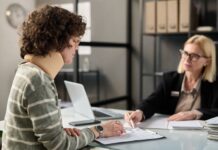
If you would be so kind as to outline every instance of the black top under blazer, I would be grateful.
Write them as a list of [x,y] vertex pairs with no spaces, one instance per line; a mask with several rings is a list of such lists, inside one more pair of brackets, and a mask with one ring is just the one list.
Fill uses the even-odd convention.
[[[176,107],[179,100],[184,73],[180,74],[174,71],[175,72],[169,72],[164,74],[161,82],[157,88],[155,92],[154,92],[139,105],[138,109],[142,110],[145,116],[145,118],[150,118],[154,113],[158,113],[170,115],[174,114],[175,112]],[[218,116],[218,82],[217,80],[212,83],[208,82],[209,81],[202,80],[200,89],[201,95],[201,105],[199,111],[203,113],[203,116],[199,119],[205,120],[213,117]],[[179,93],[177,96],[171,94],[172,91]]]

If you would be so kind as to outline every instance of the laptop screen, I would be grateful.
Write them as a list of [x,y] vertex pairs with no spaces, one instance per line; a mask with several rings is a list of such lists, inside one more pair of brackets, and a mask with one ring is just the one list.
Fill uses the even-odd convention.
[[83,85],[78,83],[68,81],[64,81],[65,84],[69,95],[74,108],[76,112],[88,118],[89,119],[95,119],[95,117],[92,110],[90,103],[85,90]]

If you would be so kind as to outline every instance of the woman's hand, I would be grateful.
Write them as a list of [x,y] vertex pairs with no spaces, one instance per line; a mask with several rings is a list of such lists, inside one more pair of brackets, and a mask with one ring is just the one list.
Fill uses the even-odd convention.
[[80,130],[75,128],[64,128],[64,129],[68,135],[73,136],[80,136]]
[[185,112],[180,112],[169,117],[168,120],[171,121],[176,121],[191,120],[196,120],[194,119],[198,116],[195,115],[197,114],[192,111],[187,111]]
[[[123,127],[123,126],[120,121],[115,120],[112,120],[108,121],[100,125],[103,127],[103,135],[101,136],[106,137],[119,136],[124,133],[125,133],[125,131]],[[99,138],[100,134],[99,136],[98,130],[97,132],[94,126],[93,128],[90,129],[94,132],[96,138]]]
[[131,123],[131,119],[135,125],[136,123],[140,122],[143,118],[143,112],[141,110],[137,110],[135,111],[130,111],[126,113],[125,113],[124,117],[125,121],[127,121],[132,127]]
[[119,136],[124,133],[125,133],[124,127],[123,126],[121,122],[117,120],[113,120],[109,121],[105,122],[107,123],[102,124],[103,130],[103,136],[106,137]]

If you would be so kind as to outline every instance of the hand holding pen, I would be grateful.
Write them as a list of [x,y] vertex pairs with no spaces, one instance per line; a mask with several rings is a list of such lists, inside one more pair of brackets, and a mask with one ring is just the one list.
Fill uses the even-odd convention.
[[127,115],[128,121],[131,127],[131,128],[135,128],[135,123],[133,122],[132,115],[129,113],[127,113]]
[[141,110],[137,110],[135,111],[130,111],[126,113],[125,113],[124,117],[125,121],[127,121],[133,129],[134,127],[135,129],[135,124],[139,122],[143,119],[143,112]]

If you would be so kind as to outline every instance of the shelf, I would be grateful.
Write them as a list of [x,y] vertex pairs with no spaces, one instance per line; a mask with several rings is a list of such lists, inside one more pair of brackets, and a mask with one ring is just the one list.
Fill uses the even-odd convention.
[[146,76],[163,76],[163,72],[157,72],[153,73],[144,73],[141,75]]
[[208,31],[210,32],[202,31],[192,31],[188,32],[183,32],[169,33],[143,33],[143,35],[148,36],[176,36],[179,35],[177,36],[192,34],[200,34],[213,35],[217,35],[218,33],[218,31]]
[[208,32],[204,31],[190,31],[191,34],[200,34],[213,35],[217,35],[218,33],[218,31],[206,31]]
[[106,47],[104,46],[109,47],[128,47],[131,45],[127,43],[118,43],[104,42],[99,42],[93,41],[91,42],[82,42],[81,41],[80,46],[89,46],[102,47]]
[[169,36],[182,35],[186,35],[189,33],[185,32],[177,32],[175,33],[143,33],[143,35],[152,36]]
[[[188,0],[183,3],[183,5],[180,5],[183,1],[176,1],[179,2],[177,7],[180,8],[180,6],[186,7],[184,3],[189,2],[189,8],[186,10],[184,9],[183,11],[190,11],[185,14],[190,15],[185,17],[190,19],[184,21],[184,15],[183,18],[183,22],[189,22],[189,28],[182,28],[181,21],[179,14],[178,14],[177,18],[180,22],[176,25],[178,25],[178,29],[173,32],[157,33],[157,31],[164,31],[162,30],[157,30],[157,20],[152,22],[154,20],[147,20],[147,21],[151,21],[147,27],[146,20],[145,11],[146,13],[146,7],[145,3],[153,1],[156,3],[154,8],[156,12],[154,12],[149,9],[149,11],[155,13],[156,19],[158,15],[157,7],[159,0],[141,0],[141,13],[140,20],[141,25],[140,40],[141,40],[140,47],[140,79],[140,99],[143,100],[145,95],[144,94],[143,86],[147,86],[146,81],[150,84],[153,80],[153,90],[155,90],[158,84],[159,80],[158,78],[162,76],[164,72],[158,72],[165,70],[176,70],[176,68],[170,68],[172,67],[176,67],[176,64],[170,64],[168,68],[167,64],[168,58],[172,58],[172,56],[176,54],[174,50],[173,53],[169,53],[173,49],[184,46],[183,44],[187,39],[195,34],[205,35],[211,38],[218,47],[218,0],[207,0],[202,1],[198,0]],[[210,31],[197,31],[198,26],[210,26],[214,29]],[[153,79],[142,81],[145,79],[147,79],[143,77],[149,77]],[[172,59],[168,62],[175,63],[179,63],[171,60]],[[150,72],[145,70],[153,68]],[[144,67],[145,63],[150,66]],[[167,25],[162,19],[164,25]],[[146,58],[148,59],[146,61],[142,60]],[[184,31],[182,32],[174,32],[176,31]],[[151,36],[151,39],[146,37]],[[159,9],[161,5],[159,2]],[[162,9],[166,9],[163,6]],[[153,30],[147,30],[151,28]],[[156,29],[155,33],[153,29]],[[197,12],[199,14],[194,14]],[[166,17],[163,15],[164,19]],[[153,58],[148,58],[151,56]],[[153,15],[149,14],[149,16]]]

